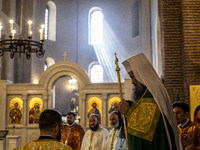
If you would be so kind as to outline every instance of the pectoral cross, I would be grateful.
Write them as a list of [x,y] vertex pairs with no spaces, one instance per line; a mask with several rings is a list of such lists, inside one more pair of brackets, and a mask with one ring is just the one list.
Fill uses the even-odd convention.
[[120,145],[120,149],[118,150],[122,150],[122,145]]
[[113,150],[113,144],[111,144],[110,150]]
[[93,133],[92,131],[90,141],[90,145],[89,150],[93,149],[92,148],[92,144],[94,131]]
[[93,149],[92,148],[92,146],[90,144],[89,150]]

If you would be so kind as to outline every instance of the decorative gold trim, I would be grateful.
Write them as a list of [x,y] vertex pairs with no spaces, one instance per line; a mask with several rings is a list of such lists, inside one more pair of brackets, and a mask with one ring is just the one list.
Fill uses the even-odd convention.
[[148,90],[146,90],[142,97],[131,107],[128,109],[127,118],[128,122],[127,126],[128,130],[128,133],[137,137],[150,141],[152,141],[154,136],[155,132],[158,122],[160,115],[160,111],[154,99],[152,98],[143,98],[147,91]]

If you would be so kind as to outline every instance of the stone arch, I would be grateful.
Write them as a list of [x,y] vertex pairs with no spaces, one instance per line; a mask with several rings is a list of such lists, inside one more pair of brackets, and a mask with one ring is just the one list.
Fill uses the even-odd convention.
[[[57,63],[51,66],[44,72],[43,73],[39,81],[39,84],[43,84],[48,93],[48,97],[47,108],[51,108],[52,107],[51,102],[51,90],[55,81],[56,81],[60,78],[67,75],[72,76],[77,79],[77,80],[79,87],[79,95],[81,95],[81,90],[86,84],[90,84],[91,83],[89,78],[86,72],[81,67],[74,63],[66,61],[62,61],[62,62]],[[79,96],[79,106],[81,106],[81,99]]]

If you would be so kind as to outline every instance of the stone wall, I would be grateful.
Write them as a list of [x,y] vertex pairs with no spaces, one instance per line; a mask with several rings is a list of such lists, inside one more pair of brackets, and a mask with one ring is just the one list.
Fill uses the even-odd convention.
[[161,16],[162,38],[162,50],[164,53],[163,58],[164,56],[165,86],[170,96],[171,101],[176,101],[176,92],[179,91],[180,101],[185,101],[189,103],[189,85],[200,84],[200,34],[200,2],[196,0],[182,0],[184,1],[176,0],[163,0],[158,2],[160,7],[159,14]]
[[182,0],[182,53],[183,73],[183,83],[184,100],[187,101],[189,100],[189,85],[199,85],[200,83],[200,1],[198,0]]

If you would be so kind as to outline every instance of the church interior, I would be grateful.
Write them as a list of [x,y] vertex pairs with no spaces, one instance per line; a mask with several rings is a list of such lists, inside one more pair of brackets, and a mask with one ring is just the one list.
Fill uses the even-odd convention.
[[[132,100],[132,86],[131,81],[122,63],[125,60],[133,55],[140,53],[144,53],[151,63],[165,87],[170,97],[171,103],[177,100],[186,102],[191,106],[190,118],[193,119],[195,109],[200,103],[200,1],[196,0],[103,0],[8,0],[0,0],[0,94],[1,98],[0,103],[0,130],[8,130],[10,136],[13,132],[13,126],[15,126],[15,133],[21,136],[19,139],[19,146],[27,143],[39,137],[38,121],[40,113],[47,108],[54,108],[61,112],[63,119],[63,124],[66,124],[66,114],[71,111],[77,113],[77,121],[86,131],[89,127],[88,122],[88,115],[96,102],[96,107],[99,111],[101,120],[101,126],[110,129],[109,119],[109,112],[116,109],[120,101],[120,97],[115,60],[115,52],[118,59],[118,63],[120,68],[120,79],[122,86],[123,98],[126,100]],[[12,46],[20,40],[26,43],[33,41],[31,44],[25,44],[25,46],[18,46],[15,50]],[[38,46],[39,50],[27,51]],[[6,147],[8,147],[8,141],[6,141]]]

